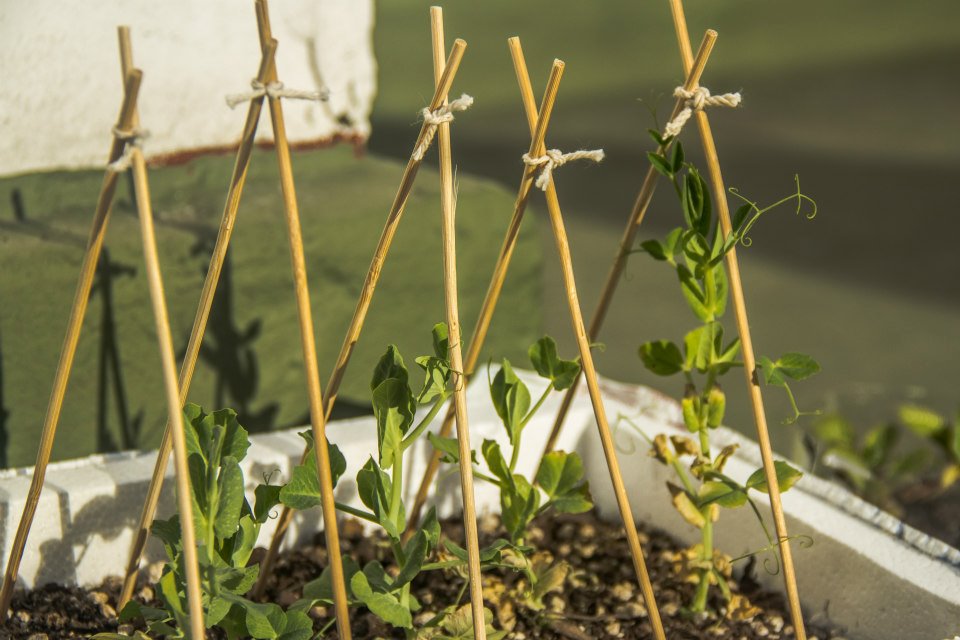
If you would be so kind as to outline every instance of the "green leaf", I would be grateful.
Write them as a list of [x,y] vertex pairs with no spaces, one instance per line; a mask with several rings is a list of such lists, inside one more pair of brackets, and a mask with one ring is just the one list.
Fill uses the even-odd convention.
[[672,168],[668,160],[659,154],[652,152],[648,152],[647,157],[654,168],[660,173],[670,179],[674,178]]
[[654,259],[660,261],[667,261],[667,253],[663,245],[657,239],[652,239],[647,241],[640,243],[640,247]]
[[408,542],[404,548],[404,554],[406,557],[406,561],[395,578],[391,588],[394,590],[398,589],[413,580],[420,572],[426,558],[429,546],[428,539],[428,534],[422,530],[418,530],[414,537]]
[[508,360],[504,359],[501,367],[490,384],[490,390],[495,409],[509,435],[511,444],[515,446],[522,426],[522,421],[529,409],[531,400],[529,391],[526,386],[515,374]]
[[350,583],[351,589],[357,599],[365,605],[373,613],[392,626],[402,628],[412,628],[412,618],[410,610],[402,605],[397,598],[390,594],[373,591],[366,577],[362,572],[357,572],[351,579]]
[[442,360],[448,360],[449,340],[449,333],[446,323],[441,322],[434,325],[432,332],[432,336],[433,346],[436,357]]
[[448,388],[451,375],[451,370],[447,361],[436,357],[423,356],[418,358],[414,361],[425,371],[425,378],[423,386],[417,397],[417,403],[425,404],[446,393]]
[[763,356],[758,359],[758,363],[763,373],[765,381],[770,385],[785,386],[786,378],[797,380],[802,380],[820,372],[820,365],[812,357],[799,353],[786,353],[775,361]]
[[540,503],[540,494],[521,474],[514,474],[511,490],[501,490],[501,519],[512,540],[516,541],[522,539],[528,525],[536,514]]
[[406,382],[395,378],[390,378],[383,381],[373,392],[372,402],[378,428],[378,447],[381,467],[388,470],[393,464],[394,458],[402,452],[402,438],[413,422],[416,403]]
[[705,305],[705,296],[699,284],[688,267],[682,264],[678,264],[676,268],[681,284],[681,291],[690,308],[700,320],[706,322],[709,318],[709,311]]
[[[802,476],[802,472],[783,461],[775,461],[775,466],[777,481],[780,491],[785,492],[795,484]],[[745,485],[747,489],[754,489],[766,493],[768,492],[768,485],[764,470],[763,468],[759,468],[749,477]]]
[[654,374],[664,376],[672,375],[683,370],[684,362],[679,347],[669,340],[659,340],[642,344],[639,349],[639,356],[645,367]]
[[[459,464],[459,441],[454,437],[444,437],[438,436],[432,433],[427,434],[428,439],[435,449],[444,454],[441,458],[441,462]],[[478,462],[475,451],[471,451],[472,460],[475,465]]]
[[666,147],[667,143],[666,139],[662,137],[660,132],[653,129],[648,129],[647,131],[651,138],[656,142],[659,147]]
[[214,531],[217,538],[223,539],[231,537],[237,530],[240,518],[241,510],[245,501],[243,475],[237,460],[232,456],[225,456],[221,462],[221,471],[218,480],[219,498],[214,525]]
[[722,507],[729,508],[736,508],[744,505],[747,501],[747,493],[742,488],[734,486],[722,481],[709,481],[703,483],[700,487],[698,493],[698,503],[702,507],[708,504],[717,504]]
[[270,517],[271,511],[276,505],[280,503],[280,494],[283,487],[280,485],[273,485],[261,484],[256,487],[254,491],[255,501],[253,512],[255,522],[263,524]]
[[682,145],[678,140],[672,149],[671,160],[672,173],[677,173],[682,169],[684,160],[684,154]]
[[752,206],[748,204],[744,204],[736,209],[731,219],[732,227],[736,235],[740,234],[742,225],[747,221],[749,215],[752,210]]
[[405,366],[401,355],[395,345],[390,345],[378,362],[373,373],[370,384],[370,390],[373,391],[385,381],[389,379],[394,379],[406,385],[408,381],[408,372]]
[[229,456],[235,458],[238,462],[244,459],[250,445],[248,431],[238,424],[236,412],[231,409],[224,409],[213,412],[213,418],[214,424],[223,426],[225,430],[221,446],[221,458]]
[[552,337],[544,336],[531,346],[527,351],[534,368],[540,376],[549,379],[555,390],[563,390],[569,388],[574,382],[580,371],[579,361],[573,360],[566,360],[559,358],[556,343]]
[[565,494],[576,488],[583,480],[584,472],[581,457],[576,453],[568,453],[561,451],[552,451],[544,456],[536,475],[536,482],[546,493],[551,498]]
[[429,550],[435,548],[439,541],[441,530],[437,516],[436,507],[432,506],[422,521],[419,529],[426,535]]
[[[303,588],[303,596],[304,600],[329,604],[333,604],[332,572],[329,565],[322,572],[318,578],[305,584]],[[360,572],[360,568],[356,561],[351,557],[347,555],[343,555],[342,560],[345,582],[349,586],[354,575]]]
[[[279,501],[289,508],[300,510],[304,510],[320,505],[321,497],[319,478],[317,470],[316,456],[313,451],[313,441],[311,432],[305,432],[301,434],[309,444],[304,464],[296,466],[293,470],[291,480],[279,490]],[[328,441],[327,445],[330,462],[333,486],[336,487],[338,480],[346,470],[346,460],[339,448]],[[256,512],[263,515],[260,511],[259,498]]]
[[502,454],[499,444],[495,440],[485,439],[482,444],[481,450],[484,458],[491,473],[503,483],[508,486],[511,484],[512,475]]
[[286,621],[283,632],[278,636],[278,640],[310,640],[313,636],[313,621],[307,614],[301,611],[285,611]]
[[921,437],[932,438],[936,436],[946,425],[946,421],[944,417],[931,410],[917,405],[909,404],[905,404],[899,408],[898,413],[900,421],[908,428]]

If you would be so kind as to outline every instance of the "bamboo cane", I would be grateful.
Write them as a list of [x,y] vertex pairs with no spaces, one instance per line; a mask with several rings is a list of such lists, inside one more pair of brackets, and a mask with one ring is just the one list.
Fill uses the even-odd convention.
[[[218,235],[208,268],[179,376],[179,399],[182,407],[190,387],[198,358],[201,344],[233,230],[248,169],[263,101],[263,97],[251,99],[225,203]],[[155,516],[171,450],[171,422],[168,421],[158,453],[153,473],[137,528],[134,533],[118,607],[122,608],[131,598],[134,590],[141,557],[149,535],[149,528]],[[266,84],[267,74],[275,54],[276,42],[271,40],[264,49],[257,77],[257,81]],[[129,33],[121,30],[121,50],[129,50]]]
[[[270,110],[288,233],[308,394],[317,470],[321,496],[321,503],[328,560],[331,571],[334,606],[339,637],[343,640],[350,640],[351,634],[347,597],[339,540],[330,459],[325,432],[326,426],[317,359],[306,269],[292,167],[281,102],[279,98],[270,95],[268,103]],[[257,14],[261,48],[272,41],[268,9],[266,0],[257,0]],[[268,65],[268,82],[276,82],[278,77],[275,63]]]
[[[459,449],[463,513],[474,640],[486,640],[479,548],[473,480],[472,459],[466,401],[466,378],[463,367],[458,304],[455,233],[455,199],[449,122],[439,124],[437,140],[440,166],[444,279],[450,365],[454,390],[454,401]],[[430,9],[434,76],[438,87],[443,73],[445,52],[442,7],[435,6]]]
[[[157,251],[145,162],[142,154],[138,148],[132,147],[132,168],[148,283],[154,315],[162,366],[176,471],[177,499],[181,530],[191,639],[198,640],[205,638],[204,612],[202,607],[198,560],[193,520],[192,500],[183,421],[176,379],[176,363]],[[138,72],[133,70],[131,77]]]
[[[587,335],[592,343],[597,340],[611,302],[619,284],[638,231],[653,197],[660,175],[651,164],[648,169],[630,215],[598,302],[591,319]],[[684,88],[688,90],[694,89],[698,84],[718,35],[715,30],[707,30],[704,36],[692,67],[688,73]],[[573,384],[566,390],[541,458],[554,449],[567,414],[580,384],[579,374]],[[684,99],[678,99],[668,121],[672,120],[683,108]],[[666,151],[667,147],[659,147],[657,153],[662,154]]]
[[[599,388],[590,347],[590,341],[586,335],[578,298],[569,246],[554,182],[551,178],[546,191],[547,208],[557,247],[571,320],[581,358],[581,365],[587,384],[596,419],[601,442],[634,565],[655,637],[659,640],[665,640],[665,634],[658,610],[635,523],[616,455],[616,451]],[[530,128],[538,132],[545,128],[545,119],[549,118],[549,111],[537,117],[534,111],[534,99],[529,77],[518,75],[524,107]],[[532,144],[530,155],[536,157],[545,153],[545,145],[542,136],[535,148]],[[518,57],[523,57],[518,41],[515,49]],[[526,65],[517,65],[518,71]]]
[[[42,429],[42,434],[30,487],[6,567],[3,584],[0,590],[0,621],[6,620],[23,553],[38,504],[54,442],[56,431],[98,261],[110,216],[111,206],[119,176],[109,168],[104,174],[83,259],[73,302]],[[123,131],[129,130],[134,125],[136,101],[140,80],[139,76],[124,77],[124,98],[115,129]],[[119,160],[126,143],[114,134],[108,158],[109,163]]]
[[[756,364],[739,267],[735,247],[726,254],[730,294],[734,304],[735,316],[741,343],[747,385],[751,401],[765,475],[769,489],[768,493],[783,565],[784,581],[796,636],[798,640],[806,640],[806,634],[788,535],[776,473],[761,391],[756,373]],[[732,227],[724,183],[714,140],[706,112],[700,109],[695,114],[710,178],[722,231],[725,239],[731,234]],[[686,70],[692,66],[692,52],[681,0],[669,0],[681,55]]]
[[[325,417],[329,418],[341,383],[360,335],[384,264],[414,183],[415,178],[422,160],[416,160],[411,153],[372,259],[349,326],[324,394],[326,400]],[[251,593],[255,599],[262,593],[293,516],[293,511],[285,506],[278,519],[277,524],[270,546],[261,563],[261,569],[258,580]],[[458,38],[453,45],[441,78],[428,107],[433,110],[441,106],[454,80],[467,44]],[[427,126],[424,122],[413,148],[418,148],[426,136]],[[301,464],[306,460],[302,456]]]

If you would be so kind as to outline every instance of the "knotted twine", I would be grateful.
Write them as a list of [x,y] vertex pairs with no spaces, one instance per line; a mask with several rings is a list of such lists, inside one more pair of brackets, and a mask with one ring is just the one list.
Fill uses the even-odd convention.
[[112,130],[114,136],[119,140],[125,143],[123,153],[115,161],[108,163],[107,168],[111,172],[119,173],[129,169],[131,165],[134,148],[142,150],[142,141],[149,136],[149,132],[143,129],[135,128],[129,130],[125,130],[115,127]]
[[254,78],[251,82],[252,91],[229,95],[224,98],[231,109],[242,103],[266,96],[276,99],[283,98],[316,101],[325,101],[329,99],[329,94],[327,90],[317,91],[308,91],[285,88],[282,82],[276,81],[265,84]]
[[685,100],[683,109],[666,126],[663,137],[674,137],[680,134],[683,127],[695,111],[700,111],[709,106],[738,107],[741,101],[741,93],[730,93],[713,96],[706,87],[699,86],[689,91],[682,86],[678,86],[674,92],[674,96]]
[[560,149],[548,149],[543,156],[532,157],[529,153],[525,153],[522,158],[524,163],[529,166],[543,166],[535,184],[541,190],[546,191],[552,178],[553,170],[569,162],[584,159],[600,162],[605,158],[603,149],[589,150],[579,150],[564,154]]
[[413,160],[421,161],[433,140],[440,124],[454,121],[453,111],[466,111],[473,103],[475,98],[463,93],[460,97],[434,110],[424,107],[421,112],[423,122],[427,124],[422,142],[416,147],[412,155]]

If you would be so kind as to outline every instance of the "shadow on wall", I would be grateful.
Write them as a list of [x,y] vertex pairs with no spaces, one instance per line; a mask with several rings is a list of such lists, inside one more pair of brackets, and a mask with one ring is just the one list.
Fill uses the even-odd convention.
[[[254,319],[241,329],[236,322],[233,300],[232,263],[229,252],[225,258],[200,351],[200,357],[215,373],[215,387],[214,404],[216,408],[231,407],[237,412],[238,420],[249,432],[267,431],[273,427],[280,405],[275,402],[269,403],[259,409],[250,408],[259,385],[259,367],[253,344],[260,335],[262,324],[262,318]],[[208,233],[198,233],[196,242],[191,249],[191,256],[212,255],[216,235]]]

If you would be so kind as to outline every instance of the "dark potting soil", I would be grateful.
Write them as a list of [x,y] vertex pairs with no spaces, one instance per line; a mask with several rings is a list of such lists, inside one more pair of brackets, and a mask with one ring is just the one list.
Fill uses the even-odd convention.
[[[484,573],[485,605],[495,612],[497,628],[512,627],[508,638],[519,640],[548,639],[586,640],[599,639],[646,639],[653,635],[621,526],[599,520],[595,515],[554,517],[534,525],[528,542],[570,566],[562,590],[544,597],[545,610],[534,612],[516,603],[512,591],[522,587],[518,573],[494,570]],[[785,639],[795,637],[781,596],[762,591],[747,569],[739,580],[730,580],[731,590],[750,601],[731,613],[717,591],[710,596],[712,612],[695,616],[684,611],[683,604],[691,600],[695,585],[683,579],[684,555],[676,541],[657,531],[642,530],[640,536],[667,636],[672,640],[715,639],[722,640]],[[89,590],[51,585],[15,595],[7,622],[0,627],[0,638],[39,640],[65,638],[86,638],[98,632],[118,630],[115,607],[121,581],[109,578],[101,587]],[[322,535],[317,535],[314,544],[284,555],[278,562],[264,599],[287,607],[299,598],[303,584],[317,577],[328,561]],[[424,607],[415,617],[415,623],[423,623],[457,598],[465,579],[454,572],[432,572],[423,572],[414,582],[412,592]],[[362,563],[377,559],[386,564],[391,555],[386,540],[379,536],[366,537],[360,523],[349,519],[341,525],[342,549]],[[351,610],[351,624],[355,639],[404,638],[401,632],[393,629],[362,608]],[[498,518],[486,517],[480,521],[481,544],[494,540],[500,532]],[[310,612],[318,631],[328,626],[332,608],[316,607]],[[443,533],[462,543],[462,521],[446,520]],[[811,639],[839,638],[838,631],[808,628]],[[137,598],[150,602],[154,593],[148,585],[139,590]],[[337,638],[336,627],[331,625],[325,638]]]

